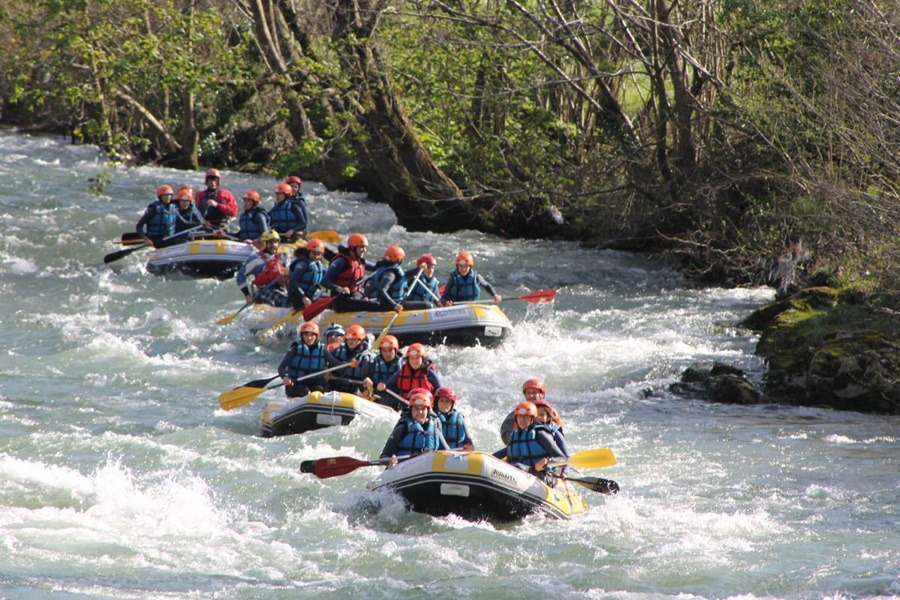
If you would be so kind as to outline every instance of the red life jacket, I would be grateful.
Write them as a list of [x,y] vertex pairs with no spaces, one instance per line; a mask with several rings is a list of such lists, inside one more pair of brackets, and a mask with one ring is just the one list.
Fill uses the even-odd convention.
[[347,262],[347,266],[343,271],[339,273],[335,279],[335,285],[348,288],[351,294],[357,293],[360,288],[360,283],[365,275],[365,264],[349,252],[344,252],[342,248],[339,253]]
[[427,375],[429,369],[432,368],[432,363],[426,360],[421,368],[414,371],[410,366],[408,362],[404,362],[400,370],[395,384],[403,396],[412,390],[418,388],[425,388],[433,393],[435,389]]
[[267,259],[268,254],[261,252],[260,255],[266,261],[263,271],[254,278],[254,285],[260,287],[272,282],[283,275],[280,258],[277,254]]

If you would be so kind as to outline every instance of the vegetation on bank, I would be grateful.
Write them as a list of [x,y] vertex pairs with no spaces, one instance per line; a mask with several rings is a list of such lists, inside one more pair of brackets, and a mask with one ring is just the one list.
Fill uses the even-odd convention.
[[[280,174],[294,171],[333,187],[360,189],[391,205],[404,227],[439,231],[467,227],[509,236],[577,239],[596,246],[669,253],[679,258],[687,273],[709,282],[743,284],[765,281],[788,289],[812,277],[834,279],[889,309],[897,309],[900,154],[900,47],[896,42],[898,4],[863,0],[706,0],[683,3],[563,1],[340,0],[329,3],[295,0],[0,0],[0,109],[3,123],[68,132],[76,140],[99,144],[114,158],[194,168],[201,164]],[[789,254],[800,242],[803,255]]]

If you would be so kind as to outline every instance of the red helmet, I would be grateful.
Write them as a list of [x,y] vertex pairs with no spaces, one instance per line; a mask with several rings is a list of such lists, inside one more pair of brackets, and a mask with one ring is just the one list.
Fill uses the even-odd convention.
[[379,349],[392,349],[396,350],[399,349],[399,344],[398,340],[395,336],[388,334],[383,338],[379,344]]
[[383,257],[393,263],[398,263],[405,258],[405,252],[403,248],[396,245],[392,245],[386,249]]
[[526,415],[534,417],[537,416],[537,408],[534,403],[527,401],[523,401],[516,406],[513,410],[514,415],[518,416],[522,415]]
[[307,242],[305,249],[311,253],[319,253],[324,254],[325,246],[324,242],[318,239],[312,239]]
[[541,379],[537,378],[530,378],[523,383],[522,389],[523,395],[528,388],[540,390],[541,394],[546,395],[546,385]]
[[296,183],[297,185],[301,185],[303,180],[299,177],[295,175],[292,175],[287,178],[285,183],[289,184]]
[[362,326],[357,324],[353,324],[348,327],[345,332],[345,339],[354,339],[358,341],[362,341],[366,338],[366,334],[365,330]]
[[450,401],[452,405],[455,405],[457,401],[457,396],[455,392],[452,388],[446,387],[441,387],[434,393],[434,397],[436,401],[438,401],[443,398],[447,398]]
[[424,262],[428,267],[432,267],[436,266],[436,259],[430,254],[424,254],[418,258],[416,264],[420,267]]
[[370,245],[365,235],[358,233],[353,233],[348,237],[347,241],[347,245],[349,248],[364,247]]
[[164,195],[174,195],[174,191],[172,187],[168,185],[163,185],[157,188],[156,193],[157,198],[158,198]]
[[221,175],[219,171],[216,169],[212,168],[207,171],[205,175],[205,179],[213,178],[220,179],[221,179]]
[[261,196],[257,191],[253,190],[248,190],[243,197],[244,200],[251,200],[258,204],[261,200]]
[[193,200],[193,189],[189,186],[183,185],[178,189],[176,197],[179,201],[184,199],[189,200]]
[[276,187],[276,193],[283,193],[288,196],[293,195],[294,191],[292,187],[284,182]]
[[430,408],[434,405],[434,400],[431,392],[424,388],[414,388],[407,395],[408,403],[410,407],[417,406],[425,406]]
[[426,350],[423,344],[419,343],[412,343],[408,348],[406,354],[406,358],[415,357],[420,357],[424,359],[426,356]]
[[300,334],[309,333],[314,333],[318,337],[320,333],[319,325],[311,321],[307,321],[302,324],[299,329]]
[[455,260],[457,264],[463,263],[468,265],[470,267],[474,265],[474,259],[472,255],[468,251],[463,251],[458,254]]

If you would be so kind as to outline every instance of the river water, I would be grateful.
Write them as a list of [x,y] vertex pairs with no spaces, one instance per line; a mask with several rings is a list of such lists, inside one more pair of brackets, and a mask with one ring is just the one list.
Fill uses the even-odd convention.
[[[230,413],[218,408],[218,393],[273,373],[287,346],[283,340],[259,341],[239,325],[220,327],[215,320],[240,308],[241,296],[232,281],[161,279],[145,272],[139,251],[106,267],[102,256],[119,248],[113,241],[133,226],[159,184],[201,183],[202,173],[108,165],[94,147],[67,145],[63,139],[2,132],[0,136],[0,291],[0,598],[267,598],[581,598],[586,599],[875,598],[900,597],[900,418],[774,406],[733,407],[674,397],[666,389],[685,366],[697,361],[724,361],[757,373],[762,366],[752,353],[756,339],[732,325],[773,296],[769,289],[695,289],[663,264],[635,255],[587,250],[565,242],[503,240],[471,231],[450,235],[406,232],[385,206],[305,182],[315,228],[366,232],[375,253],[397,242],[413,257],[427,250],[437,256],[442,276],[459,250],[473,251],[478,268],[508,298],[539,289],[560,290],[552,306],[504,300],[503,308],[516,326],[512,337],[498,349],[436,347],[431,351],[447,383],[456,388],[480,449],[499,449],[498,424],[519,398],[523,380],[544,376],[573,450],[610,446],[619,460],[615,467],[583,473],[615,479],[623,491],[613,498],[585,491],[591,510],[566,522],[537,517],[503,526],[407,513],[398,499],[364,491],[376,468],[322,481],[298,472],[302,460],[335,455],[377,457],[392,423],[371,422],[266,440],[256,434],[266,395]],[[224,172],[223,185],[238,194],[251,187],[260,189],[269,207],[275,179]],[[91,194],[91,185],[106,182],[102,195]]]

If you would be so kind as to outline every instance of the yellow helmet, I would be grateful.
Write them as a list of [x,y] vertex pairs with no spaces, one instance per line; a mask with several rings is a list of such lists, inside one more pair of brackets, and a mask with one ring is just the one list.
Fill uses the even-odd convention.
[[279,233],[274,230],[268,230],[262,235],[260,239],[263,244],[267,243],[270,241],[276,241],[280,242],[280,237]]

